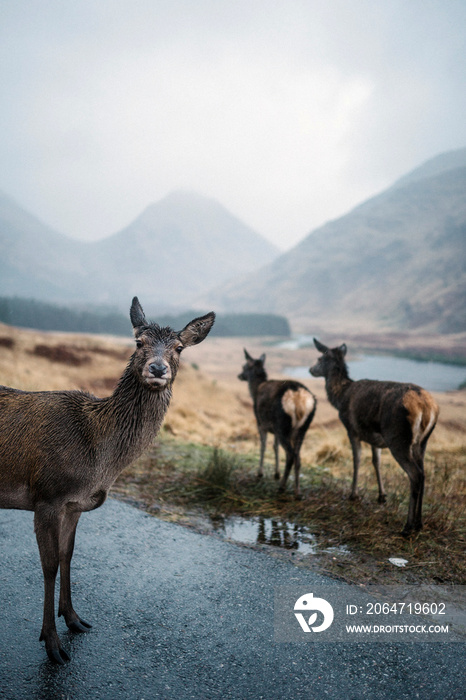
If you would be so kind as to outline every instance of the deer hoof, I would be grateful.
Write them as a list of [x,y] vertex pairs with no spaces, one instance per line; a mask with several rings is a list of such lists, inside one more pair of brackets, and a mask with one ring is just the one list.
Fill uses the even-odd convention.
[[385,494],[381,494],[383,495],[379,495],[378,499],[378,503],[383,504],[384,502],[385,504],[387,499]]
[[279,480],[280,478],[280,473],[278,472],[277,471],[274,475],[275,480]]
[[59,648],[47,649],[47,654],[51,662],[57,664],[62,665],[71,660],[69,656],[61,647]]
[[415,533],[412,527],[406,527],[402,530],[401,535],[402,537],[407,538],[408,538],[415,534]]
[[402,532],[401,531],[401,536],[405,537],[405,538],[416,535],[422,528],[422,524],[418,524],[418,525],[409,526],[405,526]]
[[78,633],[82,633],[86,632],[93,627],[92,626],[92,625],[84,621],[84,620],[79,619],[73,621],[68,624],[68,628],[73,632]]
[[360,498],[358,494],[356,493],[351,493],[349,497],[349,500],[352,501],[356,501],[360,500]]

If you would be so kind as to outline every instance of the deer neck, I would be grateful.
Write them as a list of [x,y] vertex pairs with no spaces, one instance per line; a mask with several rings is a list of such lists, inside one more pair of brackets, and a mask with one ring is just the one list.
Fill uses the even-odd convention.
[[264,371],[264,375],[250,377],[248,380],[249,391],[252,399],[255,403],[257,396],[260,385],[267,381],[267,375]]
[[346,366],[342,367],[335,367],[331,369],[325,378],[325,382],[327,395],[330,402],[335,408],[339,409],[343,401],[345,395],[352,382],[348,375],[348,372]]
[[99,422],[103,428],[102,433],[105,437],[105,450],[111,455],[112,463],[111,468],[115,473],[115,477],[150,445],[159,431],[170,402],[172,394],[171,383],[162,389],[154,391],[143,386],[134,372],[130,363],[121,378],[113,394],[102,402],[100,406]]

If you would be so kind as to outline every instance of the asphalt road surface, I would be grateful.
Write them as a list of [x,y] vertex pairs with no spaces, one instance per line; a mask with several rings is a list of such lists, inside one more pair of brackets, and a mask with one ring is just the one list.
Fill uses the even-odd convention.
[[28,700],[173,699],[238,699],[291,700],[328,698],[349,700],[363,698],[386,699],[466,699],[464,643],[386,643],[320,644],[316,641],[285,643],[274,642],[274,590],[279,586],[335,585],[334,581],[268,555],[167,523],[111,498],[101,509],[81,516],[72,566],[73,600],[77,612],[94,627],[86,634],[71,634],[60,617],[57,630],[72,661],[61,667],[50,663],[39,640],[43,600],[42,576],[30,512],[0,510],[0,698]]

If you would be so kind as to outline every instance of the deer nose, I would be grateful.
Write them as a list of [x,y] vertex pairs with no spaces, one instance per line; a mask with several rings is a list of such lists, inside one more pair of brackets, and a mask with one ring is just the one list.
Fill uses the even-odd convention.
[[167,366],[161,363],[154,362],[149,365],[149,370],[154,377],[159,378],[164,377],[162,376],[166,374],[167,370]]

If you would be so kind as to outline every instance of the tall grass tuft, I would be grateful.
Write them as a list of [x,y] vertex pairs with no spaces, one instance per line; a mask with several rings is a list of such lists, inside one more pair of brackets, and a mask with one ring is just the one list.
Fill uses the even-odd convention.
[[235,471],[239,469],[239,461],[237,457],[214,446],[206,465],[200,468],[197,475],[197,481],[200,485],[200,489],[205,498],[210,498],[222,495],[232,487],[233,475]]

